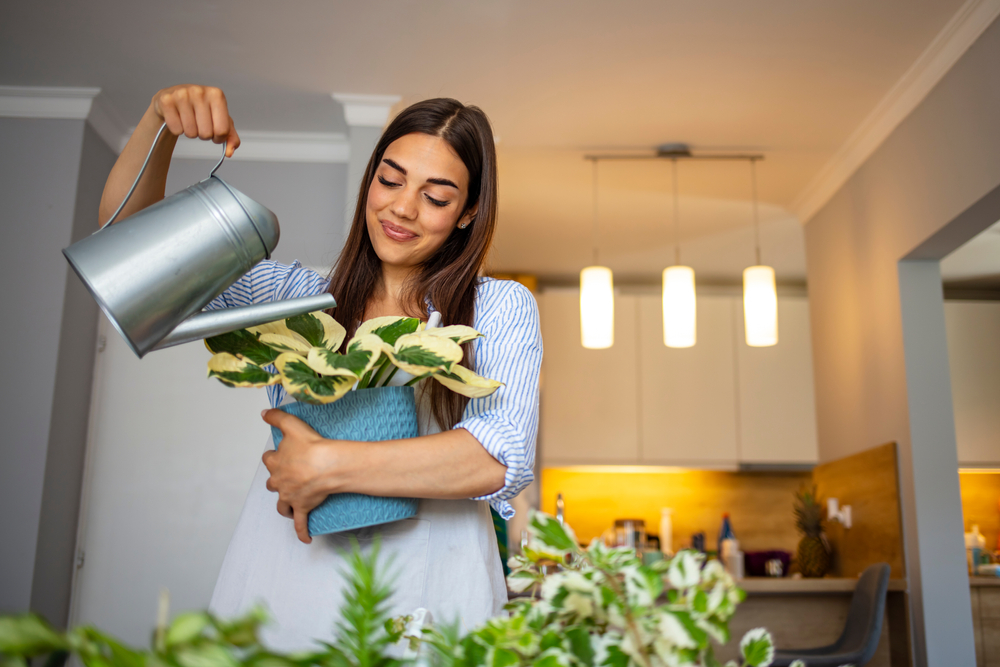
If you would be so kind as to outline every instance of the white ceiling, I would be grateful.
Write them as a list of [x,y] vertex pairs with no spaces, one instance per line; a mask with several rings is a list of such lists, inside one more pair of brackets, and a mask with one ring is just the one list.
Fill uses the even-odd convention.
[[[763,256],[788,281],[806,276],[801,229],[789,208],[963,6],[963,0],[841,0],[835,3],[794,0],[652,0],[614,3],[591,0],[395,0],[345,1],[183,0],[155,4],[125,0],[88,1],[5,0],[0,33],[0,85],[97,86],[127,122],[134,123],[157,88],[185,80],[217,85],[226,90],[239,129],[327,132],[346,130],[342,110],[329,93],[401,94],[404,103],[442,94],[481,106],[494,121],[501,157],[501,225],[494,265],[500,269],[571,275],[591,259],[591,171],[581,156],[588,150],[647,149],[667,141],[685,141],[696,147],[759,150],[768,157],[759,167]],[[616,272],[654,277],[672,257],[668,164],[645,162],[600,165],[601,255]],[[683,163],[680,176],[682,253],[701,275],[736,276],[750,260],[750,184],[747,164]]]

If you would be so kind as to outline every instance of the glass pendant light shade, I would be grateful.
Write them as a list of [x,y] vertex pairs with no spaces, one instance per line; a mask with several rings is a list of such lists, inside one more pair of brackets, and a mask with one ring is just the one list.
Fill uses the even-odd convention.
[[582,270],[580,276],[580,302],[582,346],[589,349],[601,349],[610,348],[614,341],[614,305],[612,272],[609,268],[600,266],[591,266]]
[[778,340],[777,301],[775,282],[775,275],[773,267],[759,265],[749,267],[743,271],[745,330],[747,346],[762,347],[777,345]]
[[666,268],[663,272],[662,304],[664,343],[668,348],[685,348],[694,346],[696,342],[696,317],[695,274],[691,267],[676,265]]

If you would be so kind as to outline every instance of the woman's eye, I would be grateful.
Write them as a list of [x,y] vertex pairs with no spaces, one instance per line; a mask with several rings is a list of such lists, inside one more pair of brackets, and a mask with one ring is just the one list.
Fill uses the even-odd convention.
[[385,186],[390,187],[398,187],[399,184],[386,180],[382,175],[378,175],[377,177],[380,183]]
[[438,207],[442,207],[447,206],[450,202],[435,199],[429,195],[426,195],[427,199],[434,205]]

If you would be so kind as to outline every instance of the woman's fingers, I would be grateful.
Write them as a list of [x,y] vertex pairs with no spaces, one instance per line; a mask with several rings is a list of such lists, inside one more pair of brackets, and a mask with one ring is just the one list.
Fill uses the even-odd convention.
[[279,500],[277,503],[277,510],[279,514],[287,518],[293,518],[293,514],[292,507],[286,502]]
[[300,541],[306,544],[311,544],[311,538],[308,532],[308,512],[304,511],[295,511],[292,516],[297,536]]
[[159,91],[154,98],[154,109],[167,125],[168,129],[175,135],[183,134],[188,137],[227,143],[227,156],[231,157],[234,150],[239,144],[239,138],[232,119],[229,114],[227,101],[224,93],[219,88],[195,85],[178,85]]
[[228,157],[232,157],[233,153],[240,145],[241,141],[233,123],[230,117],[230,132],[226,139],[227,144],[226,155]]

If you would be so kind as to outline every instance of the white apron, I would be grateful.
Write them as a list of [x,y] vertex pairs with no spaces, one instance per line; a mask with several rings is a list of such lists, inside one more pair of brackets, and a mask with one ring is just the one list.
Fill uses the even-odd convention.
[[[273,621],[261,630],[262,642],[271,649],[288,652],[318,648],[316,641],[332,641],[342,599],[345,562],[340,554],[350,550],[350,536],[356,537],[365,552],[370,549],[376,535],[381,535],[380,571],[392,576],[394,594],[389,602],[391,616],[409,614],[422,606],[430,611],[437,626],[458,620],[463,633],[502,613],[508,597],[488,502],[469,500],[421,500],[417,517],[364,529],[314,537],[310,545],[298,541],[292,521],[277,514],[277,494],[266,490],[267,469],[260,463],[224,559],[209,609],[222,618],[233,618],[262,603]],[[420,436],[440,431],[425,408],[419,410]]]

